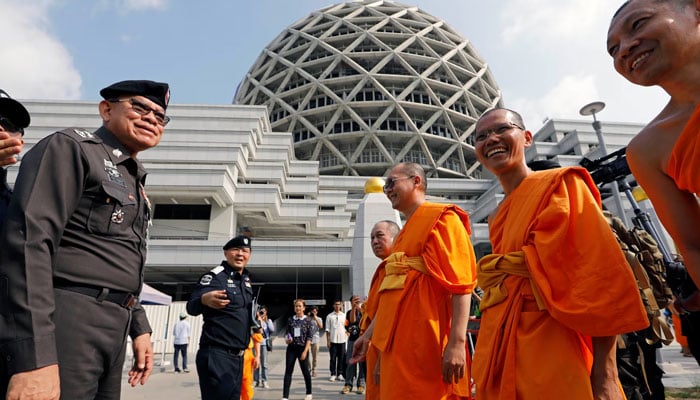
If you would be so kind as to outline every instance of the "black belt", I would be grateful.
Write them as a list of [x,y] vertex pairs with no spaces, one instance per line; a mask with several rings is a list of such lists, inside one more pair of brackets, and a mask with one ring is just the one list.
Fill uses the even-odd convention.
[[131,309],[138,299],[138,297],[132,293],[112,290],[108,288],[98,288],[89,286],[63,285],[55,282],[54,287],[58,289],[66,290],[96,298],[99,302],[105,300],[116,304],[127,309]]
[[207,348],[220,350],[226,352],[231,355],[238,356],[243,356],[245,351],[245,349],[237,349],[224,346],[208,344],[202,344],[201,343],[200,348],[206,349]]

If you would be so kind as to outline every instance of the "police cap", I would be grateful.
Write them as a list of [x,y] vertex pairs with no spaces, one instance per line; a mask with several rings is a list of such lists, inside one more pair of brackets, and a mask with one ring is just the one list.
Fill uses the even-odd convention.
[[115,99],[122,95],[139,95],[147,98],[160,106],[165,110],[169,102],[170,97],[169,84],[147,80],[125,80],[113,84],[100,90],[100,95],[106,100],[110,100]]
[[251,240],[248,236],[240,235],[235,237],[230,240],[223,246],[223,250],[227,250],[233,248],[251,248]]
[[8,120],[23,133],[23,129],[29,126],[30,122],[30,115],[24,106],[16,100],[12,99],[4,90],[0,89],[0,117],[6,118]]

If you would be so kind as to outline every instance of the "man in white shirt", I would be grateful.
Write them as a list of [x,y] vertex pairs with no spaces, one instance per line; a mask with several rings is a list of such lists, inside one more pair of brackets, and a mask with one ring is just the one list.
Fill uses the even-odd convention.
[[183,370],[186,374],[190,372],[187,366],[187,350],[191,328],[189,323],[186,319],[188,314],[182,313],[179,315],[180,320],[175,325],[173,330],[174,346],[174,366],[176,374],[181,372],[178,365],[178,356],[180,352],[182,353],[183,365],[182,363]]
[[330,381],[337,381],[345,370],[345,348],[347,340],[347,334],[345,328],[345,322],[346,318],[345,314],[342,310],[342,304],[340,300],[334,301],[334,311],[326,317],[326,334],[327,344],[330,354]]

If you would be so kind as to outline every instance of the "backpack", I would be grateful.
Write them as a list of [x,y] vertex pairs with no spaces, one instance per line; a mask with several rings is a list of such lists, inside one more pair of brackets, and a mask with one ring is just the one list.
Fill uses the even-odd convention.
[[603,212],[612,229],[632,271],[636,279],[641,297],[651,326],[640,333],[648,344],[655,344],[659,341],[668,346],[673,340],[673,334],[661,312],[672,300],[672,292],[665,278],[665,266],[662,253],[652,235],[643,229],[635,226],[631,229],[627,229],[620,217],[613,216],[608,210]]

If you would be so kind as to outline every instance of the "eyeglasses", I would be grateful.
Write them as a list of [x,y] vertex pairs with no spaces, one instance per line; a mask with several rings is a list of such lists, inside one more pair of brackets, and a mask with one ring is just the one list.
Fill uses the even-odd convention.
[[399,178],[387,178],[383,187],[383,190],[385,193],[390,190],[395,186],[396,181],[407,179],[411,179],[415,177],[415,175],[410,175],[412,176],[408,176]]
[[524,130],[524,128],[512,122],[508,122],[497,126],[496,127],[487,129],[476,133],[474,138],[475,142],[482,142],[488,139],[488,138],[492,133],[500,136],[510,131],[515,128],[522,130]]
[[15,125],[8,119],[4,117],[0,117],[0,125],[3,129],[5,131],[11,134],[14,133],[18,133],[22,135],[24,134],[24,132],[23,128],[20,128]]
[[124,102],[128,101],[131,105],[132,110],[142,116],[145,116],[152,112],[158,124],[162,126],[166,126],[171,119],[171,118],[163,113],[144,104],[133,98],[127,99],[113,99],[108,101],[113,102]]

